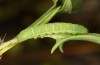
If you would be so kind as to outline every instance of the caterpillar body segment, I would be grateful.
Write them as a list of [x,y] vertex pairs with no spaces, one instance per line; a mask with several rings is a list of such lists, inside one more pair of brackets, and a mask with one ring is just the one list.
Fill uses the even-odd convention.
[[[26,29],[21,32],[20,33],[17,37],[19,40],[20,41],[21,39],[21,41],[33,38],[35,39],[40,37],[41,38],[45,37],[46,35],[57,34],[70,34],[74,35],[79,34],[87,34],[88,32],[88,30],[83,26],[77,24],[67,23],[47,23],[49,24],[45,24],[39,25],[34,28],[31,27]],[[23,38],[22,39],[22,37],[23,37]]]

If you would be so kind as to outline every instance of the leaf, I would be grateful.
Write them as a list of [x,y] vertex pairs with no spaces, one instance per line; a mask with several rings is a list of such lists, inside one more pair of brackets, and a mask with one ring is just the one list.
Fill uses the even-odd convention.
[[62,43],[61,45],[60,43],[59,50],[63,53],[64,52],[63,49],[63,45],[65,43]]
[[60,41],[63,39],[59,40],[56,40],[56,42],[54,46],[53,46],[51,50],[51,54],[53,54],[54,51],[62,44],[64,43]]
[[54,7],[51,7],[50,9],[39,18],[32,24],[28,27],[34,27],[41,24],[45,24],[49,22],[55,14],[57,14],[60,8],[61,7],[56,7],[54,10]]
[[64,35],[66,36],[62,36],[64,37],[62,38],[57,39],[59,38],[54,38],[56,39],[56,43],[55,44],[52,48],[51,50],[51,54],[59,47],[60,50],[63,54],[63,44],[65,41],[69,41],[66,39],[70,39],[68,38],[72,36],[73,35]]
[[55,6],[56,4],[56,7],[61,6],[61,8],[59,12],[66,13],[64,12],[69,13],[71,13],[72,9],[72,5],[71,0],[53,0]]
[[78,12],[80,10],[83,0],[53,0],[54,5],[55,7],[60,6],[61,6],[60,12],[67,13],[72,13],[70,12],[74,13]]
[[72,40],[81,40],[86,41],[93,42],[97,44],[100,44],[100,34],[92,33],[88,33],[90,34],[80,35],[75,35],[63,38],[64,39],[56,40],[56,43],[53,47],[51,51],[51,55],[59,46],[60,51],[63,52],[63,46],[64,42]]
[[63,12],[70,13],[71,13],[72,9],[72,4],[71,0],[62,0],[62,4],[63,4],[60,10]]

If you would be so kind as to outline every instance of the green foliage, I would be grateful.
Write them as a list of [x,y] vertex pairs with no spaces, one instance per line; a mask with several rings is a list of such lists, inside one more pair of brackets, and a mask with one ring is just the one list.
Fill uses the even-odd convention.
[[60,12],[62,12],[71,13],[72,9],[72,5],[71,0],[53,0],[55,6],[61,6]]
[[93,42],[99,44],[100,44],[100,34],[94,33],[87,33],[89,34],[79,35],[70,35],[64,38],[57,41],[56,42],[56,43],[53,47],[51,51],[52,54],[59,46],[60,51],[63,52],[63,46],[64,42],[71,40],[81,40]]
[[83,1],[81,0],[53,0],[54,5],[45,13],[38,19],[34,22],[28,27],[24,30],[23,30],[16,36],[12,39],[6,42],[1,45],[0,46],[0,56],[5,52],[10,49],[17,44],[32,38],[35,39],[37,39],[39,37],[43,38],[46,37],[50,37],[56,40],[56,42],[51,51],[52,54],[59,46],[60,51],[63,52],[63,44],[65,41],[74,40],[83,40],[92,42],[100,44],[100,34],[93,33],[89,33],[87,29],[83,26],[75,24],[73,24],[63,23],[65,24],[59,23],[59,26],[58,24],[54,24],[48,23],[52,18],[52,16],[53,18],[55,14],[64,12],[67,13],[71,13],[72,10],[74,10],[78,9],[80,4]]
[[60,12],[66,13],[70,13],[73,12],[71,13],[77,12],[80,8],[83,1],[84,0],[53,0],[54,6],[61,6]]

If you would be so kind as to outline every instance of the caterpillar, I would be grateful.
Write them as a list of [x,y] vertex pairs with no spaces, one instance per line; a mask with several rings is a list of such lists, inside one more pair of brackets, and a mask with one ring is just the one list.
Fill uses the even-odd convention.
[[27,40],[28,39],[34,38],[34,39],[38,38],[42,38],[46,35],[57,34],[70,34],[74,35],[81,34],[87,34],[88,32],[88,31],[84,26],[76,24],[68,23],[47,23],[49,24],[45,24],[39,25],[33,28],[31,27],[26,29],[19,33],[18,37],[17,35],[18,40],[22,42],[23,41]]

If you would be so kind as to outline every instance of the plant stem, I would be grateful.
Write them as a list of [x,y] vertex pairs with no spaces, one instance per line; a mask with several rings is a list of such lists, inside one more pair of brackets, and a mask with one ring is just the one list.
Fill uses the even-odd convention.
[[[28,27],[33,27],[34,29],[34,26],[41,24],[48,23],[49,21],[49,19],[50,21],[52,17],[57,13],[58,13],[58,12],[60,8],[61,7],[58,7],[54,9],[53,8],[53,7],[50,9],[42,16],[37,20],[35,21],[36,22],[31,25]],[[4,44],[0,45],[0,56],[5,52],[17,44],[26,40],[28,39],[22,39],[21,35],[19,33],[16,37],[11,40],[8,41],[3,43]],[[20,37],[21,39],[22,40],[19,39]],[[26,33],[26,35],[27,35],[27,34]],[[33,36],[33,38],[34,38],[34,37]]]
[[5,52],[17,44],[21,42],[16,38],[13,38],[13,39],[3,43],[4,44],[0,45],[0,56]]
[[[62,45],[64,42],[72,40],[78,40],[89,41],[95,43],[100,44],[100,36],[94,35],[90,34],[92,35],[89,34],[87,35],[77,35],[68,37],[63,39],[54,45],[51,51],[51,55],[60,45]],[[62,51],[62,48],[59,49]],[[61,47],[62,47],[63,46],[61,46]]]
[[51,7],[46,13],[45,13],[38,19],[34,22],[32,22],[34,23],[29,26],[30,27],[37,26],[38,25],[47,23],[51,20],[54,15],[58,13],[58,12],[61,7],[60,6],[56,8]]

